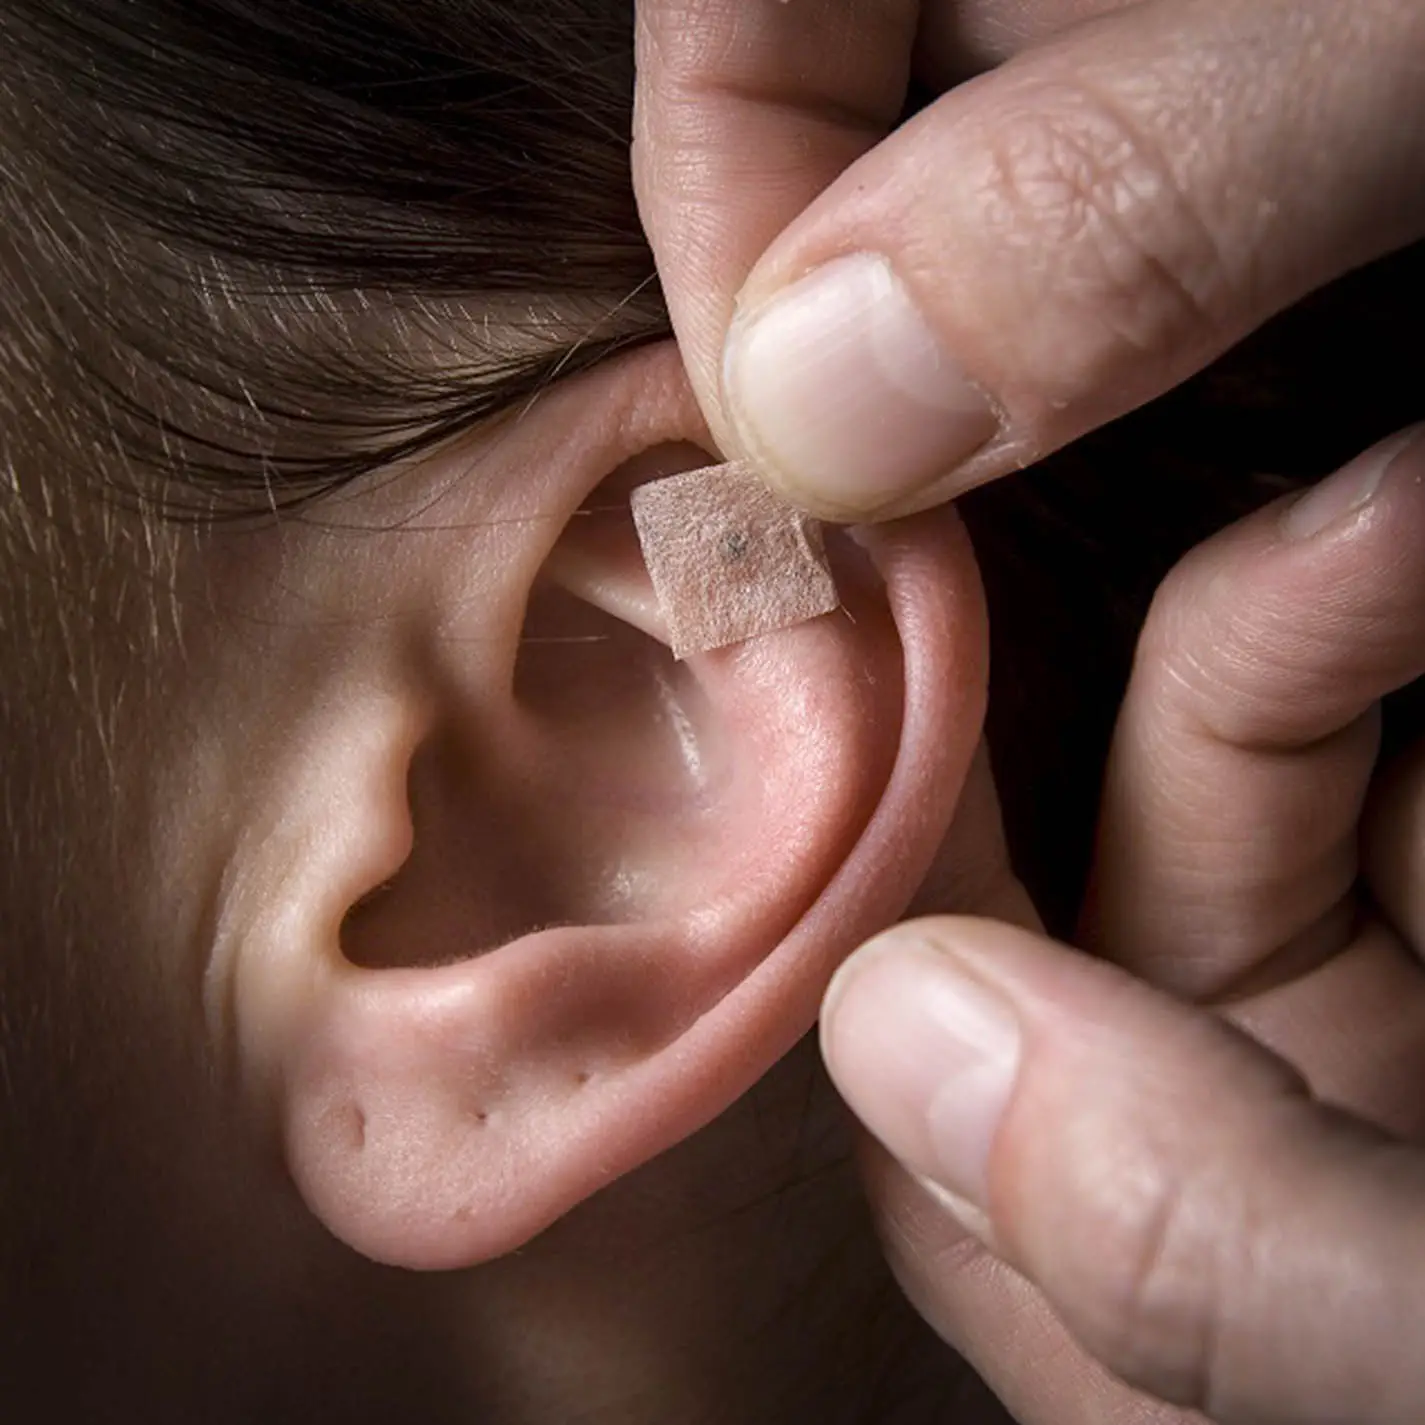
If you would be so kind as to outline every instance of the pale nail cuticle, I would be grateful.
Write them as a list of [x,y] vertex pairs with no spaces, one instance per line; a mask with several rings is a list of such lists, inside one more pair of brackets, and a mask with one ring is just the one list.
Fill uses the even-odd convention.
[[992,1146],[1015,1083],[1020,1046],[1017,1023],[1000,997],[980,984],[968,981],[957,987],[955,1002],[943,1001],[939,1010],[948,1022],[941,1027],[959,1052],[959,1060],[926,1107],[926,1122],[935,1157],[942,1170],[934,1176],[937,1182],[976,1205],[984,1205],[986,1194],[985,1176]]

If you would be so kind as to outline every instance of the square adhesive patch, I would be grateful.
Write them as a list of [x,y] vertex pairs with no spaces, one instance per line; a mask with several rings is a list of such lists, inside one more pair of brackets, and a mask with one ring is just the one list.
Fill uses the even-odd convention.
[[679,659],[793,625],[836,610],[840,600],[826,559],[820,523],[780,501],[745,463],[729,462],[650,482],[632,491],[631,510],[652,586],[668,626],[673,654]]

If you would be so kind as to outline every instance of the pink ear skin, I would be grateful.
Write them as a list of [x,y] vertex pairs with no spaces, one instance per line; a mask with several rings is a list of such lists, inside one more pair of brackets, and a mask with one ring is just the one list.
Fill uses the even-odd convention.
[[[515,567],[530,570],[523,641],[486,639],[477,670],[471,641],[434,643],[446,673],[344,713],[336,706],[329,768],[315,755],[300,762],[317,790],[307,800],[340,813],[298,837],[271,914],[239,950],[232,988],[245,1074],[275,1111],[289,1171],[311,1210],[348,1245],[379,1261],[427,1270],[467,1266],[514,1250],[590,1194],[689,1135],[724,1110],[813,1026],[828,978],[854,946],[904,912],[938,849],[981,732],[987,663],[985,619],[972,551],[954,514],[940,512],[830,541],[844,610],[728,649],[673,662],[626,514],[569,516]],[[586,503],[611,502],[607,484]]]
[[[537,699],[537,712],[513,706],[476,809],[485,831],[464,836],[464,864],[440,867],[470,888],[441,905],[438,883],[385,916],[382,935],[435,934],[464,959],[431,968],[362,968],[333,957],[282,1079],[289,1168],[311,1207],[339,1237],[374,1259],[421,1269],[465,1266],[512,1250],[601,1186],[695,1131],[742,1093],[812,1026],[828,976],[854,945],[904,910],[943,835],[980,728],[985,660],[978,588],[968,543],[950,516],[935,515],[866,535],[893,627],[862,592],[848,597],[855,620],[835,616],[692,662],[686,687],[670,694],[669,718],[686,718],[684,768],[673,767],[660,738],[605,737],[606,764]],[[514,821],[539,849],[533,871],[566,888],[563,923],[493,946],[478,924],[503,899],[530,898],[530,883],[493,852]],[[571,699],[590,693],[600,674],[589,670],[565,689]],[[465,900],[476,913],[447,920]]]

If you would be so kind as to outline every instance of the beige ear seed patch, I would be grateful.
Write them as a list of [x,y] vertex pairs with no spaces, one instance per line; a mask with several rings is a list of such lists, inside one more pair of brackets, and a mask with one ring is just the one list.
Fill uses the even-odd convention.
[[673,655],[680,659],[799,623],[836,610],[840,601],[825,555],[820,524],[780,501],[745,463],[731,461],[651,482],[635,489],[631,497],[632,514],[653,588],[668,626]]

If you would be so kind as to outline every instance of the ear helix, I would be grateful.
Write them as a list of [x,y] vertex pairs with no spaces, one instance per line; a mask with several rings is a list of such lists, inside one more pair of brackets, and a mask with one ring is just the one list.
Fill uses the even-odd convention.
[[[652,590],[640,561],[592,558],[579,578],[566,579],[550,555],[515,664],[479,680],[442,679],[405,785],[415,832],[410,856],[383,887],[356,886],[345,932],[347,956],[289,942],[303,924],[319,939],[329,915],[288,916],[270,929],[285,945],[253,945],[254,977],[276,958],[308,967],[299,1009],[285,1016],[275,1081],[290,1172],[314,1213],[353,1248],[380,1260],[416,1267],[461,1267],[514,1248],[583,1198],[713,1118],[812,1025],[821,992],[841,954],[903,910],[940,840],[977,736],[983,677],[978,587],[964,541],[944,519],[881,535],[874,559],[838,550],[849,610],[682,663],[621,609],[652,625]],[[332,804],[353,804],[348,766]],[[432,644],[442,657],[459,658],[459,645]],[[399,822],[407,808],[388,806],[380,814]]]

